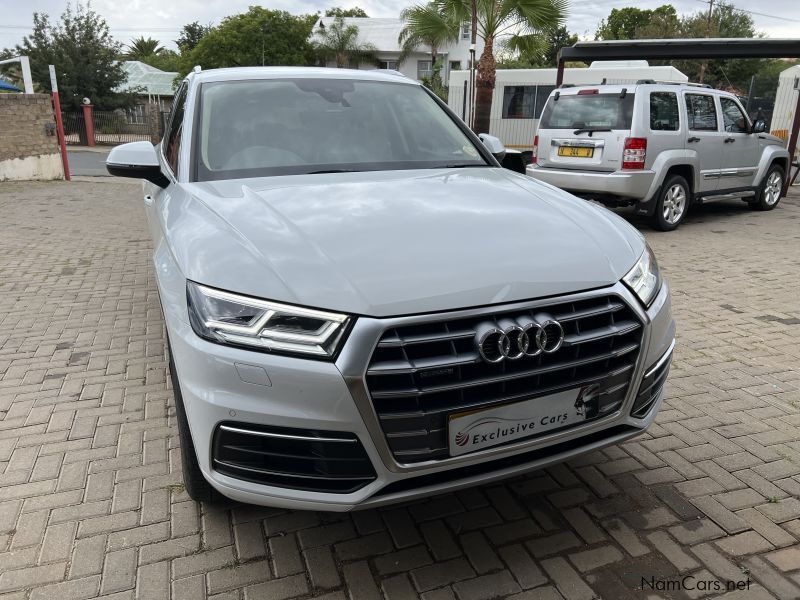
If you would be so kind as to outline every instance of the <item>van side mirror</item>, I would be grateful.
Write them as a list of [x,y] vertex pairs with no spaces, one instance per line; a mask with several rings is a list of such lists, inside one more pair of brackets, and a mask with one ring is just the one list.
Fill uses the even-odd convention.
[[753,133],[762,133],[766,132],[767,127],[766,125],[766,121],[762,119],[756,121],[753,126]]
[[479,136],[484,145],[495,158],[501,163],[506,154],[506,150],[502,142],[497,137],[484,133],[479,134]]
[[160,187],[165,188],[169,185],[169,179],[162,173],[154,145],[147,141],[139,141],[116,146],[110,152],[106,161],[106,166],[108,173],[115,176],[144,179]]

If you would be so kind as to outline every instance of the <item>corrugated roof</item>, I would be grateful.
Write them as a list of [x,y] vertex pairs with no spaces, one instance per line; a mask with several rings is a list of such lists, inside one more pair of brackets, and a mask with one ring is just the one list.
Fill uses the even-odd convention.
[[[343,19],[347,25],[354,25],[358,27],[358,38],[361,43],[370,43],[376,47],[379,52],[400,52],[401,48],[398,42],[399,35],[404,26],[404,22],[400,19],[394,18],[364,18],[348,17]],[[313,32],[317,35],[320,22],[327,28],[335,22],[335,17],[322,17],[317,23]],[[420,51],[430,50],[426,47],[420,46]]]
[[127,75],[127,81],[117,90],[126,91],[135,88],[144,88],[143,94],[166,96],[173,96],[175,91],[173,84],[174,79],[178,76],[178,72],[166,72],[139,61],[124,61],[120,64]]

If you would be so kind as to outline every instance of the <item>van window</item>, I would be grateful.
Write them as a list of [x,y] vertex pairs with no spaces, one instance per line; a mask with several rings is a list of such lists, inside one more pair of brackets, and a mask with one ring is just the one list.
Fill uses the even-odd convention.
[[650,95],[650,129],[654,131],[677,131],[679,128],[679,108],[677,94],[673,92],[652,92]]
[[555,88],[552,86],[538,85],[506,85],[503,91],[503,99],[502,114],[501,118],[506,119],[538,119],[541,115],[549,95]]
[[686,94],[685,98],[687,110],[688,126],[690,130],[697,131],[717,131],[718,129],[716,110],[713,96],[704,94]]
[[551,96],[546,105],[539,128],[550,129],[577,129],[581,128],[602,129],[630,129],[631,125],[635,94],[627,93],[623,99],[620,93],[592,94],[578,95],[574,94],[564,95],[563,91],[558,100]]

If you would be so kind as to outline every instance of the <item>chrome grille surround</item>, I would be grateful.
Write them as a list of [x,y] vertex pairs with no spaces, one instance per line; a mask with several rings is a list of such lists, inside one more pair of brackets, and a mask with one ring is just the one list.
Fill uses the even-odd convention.
[[[392,472],[439,471],[463,464],[479,462],[573,439],[613,426],[623,421],[629,413],[634,394],[642,375],[642,348],[648,348],[650,332],[647,313],[632,293],[621,282],[601,289],[549,298],[428,314],[382,318],[359,317],[351,337],[344,348],[337,364],[345,379],[378,453],[387,469]],[[379,343],[389,331],[403,327],[470,319],[494,315],[503,316],[509,313],[531,311],[536,314],[549,307],[588,300],[595,301],[609,297],[620,302],[628,315],[638,322],[638,348],[631,353],[633,364],[622,401],[612,412],[569,428],[547,432],[541,436],[520,440],[455,457],[441,454],[437,457],[424,456],[417,460],[410,460],[402,454],[398,456],[392,451],[369,391],[367,372]],[[536,393],[529,391],[515,399],[521,400],[536,397]],[[559,351],[554,357],[561,356]]]

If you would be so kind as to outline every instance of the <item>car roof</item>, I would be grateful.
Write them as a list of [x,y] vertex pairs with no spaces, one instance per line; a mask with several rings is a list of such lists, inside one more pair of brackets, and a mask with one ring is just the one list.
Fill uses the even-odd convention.
[[199,83],[207,82],[234,81],[264,79],[303,78],[314,79],[339,79],[373,81],[380,81],[413,85],[421,85],[416,81],[412,80],[395,71],[385,70],[365,70],[311,67],[237,67],[195,71],[190,72],[188,78]]

